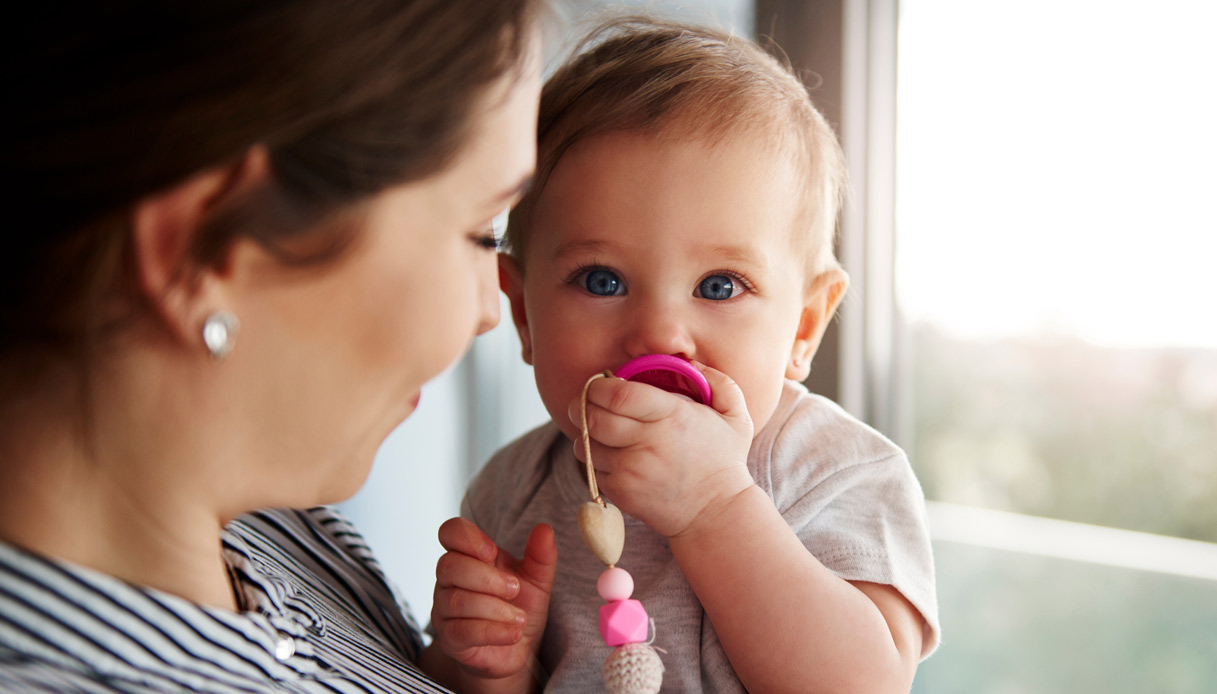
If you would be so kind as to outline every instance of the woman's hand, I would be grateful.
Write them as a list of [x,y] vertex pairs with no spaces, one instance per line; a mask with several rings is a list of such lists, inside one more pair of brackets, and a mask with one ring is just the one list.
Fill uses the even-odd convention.
[[[612,378],[594,380],[588,388],[587,421],[598,485],[622,511],[637,518],[668,538],[679,534],[753,484],[746,462],[754,430],[741,390],[727,375],[695,362],[710,384],[714,399],[709,407],[649,385]],[[573,422],[580,426],[580,401],[574,401],[568,412]],[[586,463],[582,440],[574,441],[576,457]]]
[[470,521],[454,517],[440,526],[439,539],[446,552],[437,562],[437,579],[431,616],[435,640],[430,649],[436,648],[459,665],[456,674],[462,691],[530,691],[536,689],[528,666],[539,646],[546,622],[549,596],[553,583],[557,554],[552,529],[546,525],[535,526],[528,540],[523,558],[518,560],[503,551]]

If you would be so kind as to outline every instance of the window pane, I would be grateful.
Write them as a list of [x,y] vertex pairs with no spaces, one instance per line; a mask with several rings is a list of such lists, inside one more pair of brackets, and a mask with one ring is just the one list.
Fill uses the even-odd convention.
[[1125,569],[941,542],[934,543],[944,637],[942,651],[920,665],[912,693],[1027,694],[1102,692],[1106,694],[1198,694],[1212,692],[1217,681],[1217,582]]
[[897,295],[908,324],[912,439],[906,443],[930,498],[1217,542],[1217,225],[1217,91],[1212,87],[1217,55],[1217,4],[1202,0],[1141,3],[1088,0],[909,0],[901,3],[898,74]]

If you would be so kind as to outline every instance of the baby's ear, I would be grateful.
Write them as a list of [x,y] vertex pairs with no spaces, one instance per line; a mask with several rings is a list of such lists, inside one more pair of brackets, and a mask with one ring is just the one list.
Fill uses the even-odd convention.
[[785,376],[791,380],[802,381],[809,376],[812,359],[817,350],[827,326],[844,296],[849,280],[848,276],[843,270],[834,268],[816,276],[805,293],[804,304]]
[[522,358],[529,365],[533,364],[532,357],[531,338],[526,307],[524,298],[523,281],[523,272],[517,260],[508,254],[500,254],[498,258],[499,266],[499,281],[501,290],[505,293],[509,301],[513,322],[522,345]]

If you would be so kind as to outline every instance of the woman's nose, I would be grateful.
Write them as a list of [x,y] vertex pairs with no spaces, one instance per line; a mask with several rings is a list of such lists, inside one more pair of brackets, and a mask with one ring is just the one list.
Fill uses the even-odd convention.
[[478,307],[479,313],[476,334],[480,335],[495,327],[500,319],[500,304],[497,260],[493,256],[479,269],[478,282]]

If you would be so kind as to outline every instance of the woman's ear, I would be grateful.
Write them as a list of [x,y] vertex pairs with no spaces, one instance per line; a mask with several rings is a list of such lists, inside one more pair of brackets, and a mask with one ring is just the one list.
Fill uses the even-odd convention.
[[506,254],[498,255],[500,288],[508,297],[513,321],[522,346],[522,358],[529,365],[533,364],[532,356],[531,337],[524,297],[522,269],[516,259]]
[[132,218],[132,241],[135,272],[144,298],[171,332],[186,344],[198,343],[203,323],[211,313],[228,308],[217,282],[224,269],[195,268],[189,255],[194,240],[207,221],[230,201],[265,181],[268,169],[267,152],[263,146],[254,146],[237,162],[202,171],[169,189],[144,199],[135,206]]
[[793,380],[804,381],[810,373],[811,363],[822,338],[828,322],[833,316],[843,297],[848,286],[848,275],[841,269],[831,269],[820,274],[813,279],[805,295],[804,303],[786,371],[786,377]]

